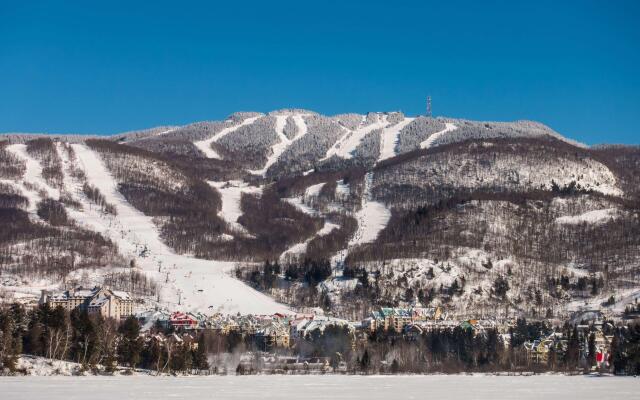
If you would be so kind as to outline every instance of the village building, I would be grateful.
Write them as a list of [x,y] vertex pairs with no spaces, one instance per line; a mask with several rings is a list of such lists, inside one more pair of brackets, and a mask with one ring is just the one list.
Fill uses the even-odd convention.
[[43,290],[41,296],[39,304],[47,304],[52,308],[61,307],[69,311],[77,309],[82,311],[86,311],[90,314],[98,314],[105,318],[122,319],[134,314],[134,302],[131,296],[127,292],[111,290],[105,288],[95,287],[91,289],[78,288],[54,293]]
[[392,329],[396,332],[401,333],[407,326],[429,321],[439,321],[447,319],[447,315],[441,307],[425,307],[416,299],[411,304],[409,308],[401,308],[381,307],[377,310],[372,311],[369,318],[364,321],[364,324],[369,327],[371,332],[375,331],[379,329],[386,331]]
[[526,341],[523,346],[527,352],[527,356],[532,360],[536,362],[543,363],[547,363],[549,354],[552,350],[558,354],[564,354],[567,348],[567,341],[561,333],[556,333],[555,332],[544,337],[531,341]]
[[288,327],[278,321],[272,321],[258,329],[255,335],[258,343],[262,348],[265,351],[275,348],[290,348],[290,333]]
[[200,325],[200,317],[192,313],[174,312],[171,316],[169,320],[169,326],[175,329],[182,330],[180,329],[188,330],[193,329],[197,329]]
[[371,319],[369,320],[371,332],[381,329],[385,331],[392,329],[396,332],[400,333],[408,325],[413,321],[413,314],[410,309],[381,307],[378,311],[373,311],[371,314]]

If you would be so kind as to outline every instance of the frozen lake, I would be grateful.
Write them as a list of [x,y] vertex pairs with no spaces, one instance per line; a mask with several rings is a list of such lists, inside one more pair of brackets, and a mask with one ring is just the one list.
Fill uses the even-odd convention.
[[0,377],[0,399],[5,400],[23,399],[27,400],[44,399],[60,400],[64,399],[121,400],[129,399],[146,400],[165,398],[240,399],[294,399],[298,400],[327,399],[335,400],[364,398],[368,400],[381,399],[490,399],[494,400],[511,399],[523,400],[536,399],[578,399],[583,400],[598,399],[637,399],[640,392],[640,378],[625,377],[543,376],[517,377],[475,376],[276,376],[144,377]]

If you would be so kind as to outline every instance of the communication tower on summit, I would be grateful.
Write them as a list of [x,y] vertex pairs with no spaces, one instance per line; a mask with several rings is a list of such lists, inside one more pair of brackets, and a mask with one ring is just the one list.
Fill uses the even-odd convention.
[[426,112],[426,116],[428,117],[432,117],[432,111],[431,96],[429,96],[427,97]]

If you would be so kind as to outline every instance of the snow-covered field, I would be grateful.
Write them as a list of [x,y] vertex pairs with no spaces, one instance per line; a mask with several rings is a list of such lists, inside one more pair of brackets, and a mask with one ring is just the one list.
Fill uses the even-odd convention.
[[131,376],[102,377],[98,376],[78,377],[0,377],[0,397],[4,400],[30,400],[34,399],[67,400],[90,398],[94,400],[132,399],[141,400],[152,400],[168,398],[185,399],[306,399],[365,399],[369,400],[412,399],[451,399],[455,400],[482,399],[500,400],[567,399],[593,400],[610,399],[635,399],[640,391],[640,379],[631,377],[602,377],[547,375],[527,376],[447,375],[411,376],[352,376],[334,375],[308,376],[261,375],[250,376],[169,377]]

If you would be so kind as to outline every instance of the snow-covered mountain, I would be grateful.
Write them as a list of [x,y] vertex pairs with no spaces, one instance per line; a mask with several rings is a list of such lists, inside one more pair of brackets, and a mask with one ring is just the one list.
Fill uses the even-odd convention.
[[119,285],[165,307],[210,312],[268,313],[306,306],[321,306],[340,314],[361,315],[373,304],[394,304],[416,301],[441,304],[458,313],[516,312],[531,315],[555,315],[584,303],[617,307],[639,295],[637,284],[640,271],[640,149],[633,147],[586,147],[534,121],[482,122],[448,118],[408,117],[398,112],[324,116],[308,110],[290,109],[267,113],[237,112],[225,120],[155,128],[120,134],[111,137],[8,134],[0,137],[0,287],[5,298],[36,296],[39,290],[70,283]]

